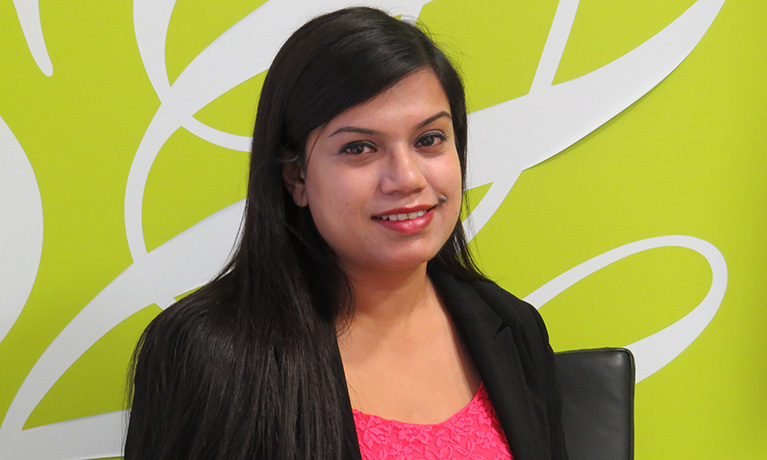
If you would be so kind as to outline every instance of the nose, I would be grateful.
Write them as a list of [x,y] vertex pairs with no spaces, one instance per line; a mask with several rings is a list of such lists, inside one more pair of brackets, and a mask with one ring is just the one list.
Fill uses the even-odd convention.
[[386,161],[380,184],[382,192],[387,194],[396,193],[406,194],[419,191],[426,187],[426,179],[423,168],[424,166],[417,152],[409,146],[400,146],[390,152]]

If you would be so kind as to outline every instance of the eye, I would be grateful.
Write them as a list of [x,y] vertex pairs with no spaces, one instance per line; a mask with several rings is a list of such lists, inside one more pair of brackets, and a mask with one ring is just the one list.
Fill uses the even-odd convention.
[[359,155],[368,153],[372,153],[376,151],[375,147],[371,143],[363,141],[356,141],[347,144],[342,147],[340,153],[355,155]]
[[447,140],[447,136],[441,132],[437,131],[427,133],[422,136],[417,140],[416,145],[420,147],[435,147],[440,145]]

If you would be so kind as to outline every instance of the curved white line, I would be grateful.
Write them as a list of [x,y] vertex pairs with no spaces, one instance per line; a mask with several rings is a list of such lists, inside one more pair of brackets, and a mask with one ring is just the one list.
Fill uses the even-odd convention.
[[[497,209],[494,205],[503,201],[508,193],[507,189],[497,183],[492,183],[490,187],[482,198],[463,222],[463,227],[467,240],[471,241],[485,225],[494,214]],[[516,177],[507,177],[506,180],[516,181]],[[515,173],[515,171],[510,171],[510,175]]]
[[167,73],[165,54],[168,28],[176,0],[133,0],[133,13],[134,31],[139,52],[142,61],[147,75],[156,93],[162,102],[170,91],[170,85]]
[[[119,455],[119,451],[113,449],[114,440],[122,436],[115,418],[107,415],[79,419],[28,430],[22,429],[28,417],[59,378],[94,344],[107,332],[134,313],[160,299],[168,299],[162,308],[171,303],[174,297],[206,283],[223,267],[234,245],[245,202],[240,201],[199,222],[154,250],[130,266],[101,291],[59,334],[40,357],[26,377],[13,400],[0,427],[0,444],[5,452],[17,452],[25,454],[11,457],[31,460],[61,458],[83,458],[78,456],[97,452],[104,457]],[[88,431],[96,425],[110,423],[97,430],[98,436]],[[72,439],[87,439],[87,443],[80,445],[74,443]],[[113,431],[110,435],[103,435],[102,430]]]
[[628,256],[650,249],[664,247],[683,247],[696,251],[705,257],[712,269],[712,283],[708,293],[698,306],[685,316],[666,328],[628,346],[636,357],[636,381],[638,382],[656,372],[679,355],[699,336],[712,320],[721,304],[726,290],[728,275],[726,262],[720,251],[711,243],[695,237],[679,235],[672,235],[646,239],[621,246],[591,259],[567,271],[548,282],[524,299],[539,308],[577,282],[605,267]]
[[535,74],[530,90],[530,92],[535,92],[542,89],[544,90],[552,85],[554,79],[574,22],[579,2],[579,0],[560,0]]
[[70,460],[110,458],[122,455],[122,445],[124,441],[124,427],[128,411],[118,411],[46,425],[25,430],[16,438],[3,442],[2,449],[2,459],[45,460]]
[[[724,0],[699,0],[665,28],[632,51],[610,63],[581,77],[549,87],[542,86],[527,95],[472,113],[470,117],[470,159],[473,163],[467,181],[469,188],[492,182],[508,194],[522,170],[529,168],[561,152],[624,110],[652,89],[674,70],[697,45],[719,13]],[[472,214],[478,213],[475,222],[487,222],[502,203],[502,199],[497,202],[477,207]],[[478,233],[482,226],[476,225],[475,229]],[[476,139],[481,139],[482,143],[474,143]]]
[[49,77],[53,75],[53,66],[45,44],[41,23],[38,0],[14,0],[14,5],[25,38],[31,54],[36,63],[43,74]]
[[184,128],[198,137],[214,144],[222,147],[237,151],[246,152],[250,152],[251,137],[234,134],[219,130],[203,123],[193,117],[192,119],[184,123]]
[[20,315],[32,290],[40,264],[43,242],[43,212],[40,192],[34,171],[21,145],[1,116],[0,118],[0,223],[0,288],[0,342],[4,339]]
[[168,113],[168,106],[162,104],[158,110],[145,132],[134,157],[127,177],[124,207],[124,215],[127,244],[133,260],[137,262],[143,259],[147,253],[143,230],[143,217],[142,213],[144,192],[150,171],[156,157],[162,147],[181,124],[173,115]]
[[[227,147],[249,150],[242,138],[208,127],[193,118],[194,114],[227,91],[267,69],[282,44],[294,30],[311,17],[349,4],[347,0],[328,0],[321,2],[306,0],[270,0],[234,25],[203,50],[182,72],[168,90],[164,53],[167,30],[174,2],[170,0],[163,0],[155,17],[152,11],[152,1],[140,0],[134,6],[136,37],[144,65],[161,101],[161,105],[147,130],[132,163],[126,187],[124,213],[127,242],[133,261],[138,260],[146,254],[142,217],[143,194],[150,170],[160,149],[177,128],[184,127],[209,142]],[[397,6],[396,10],[406,13],[419,10],[431,0],[404,0],[390,3]],[[386,1],[360,1],[360,5],[382,6]]]

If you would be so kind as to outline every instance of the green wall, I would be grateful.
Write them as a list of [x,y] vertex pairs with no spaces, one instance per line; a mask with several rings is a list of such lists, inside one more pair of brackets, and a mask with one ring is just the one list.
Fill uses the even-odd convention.
[[[469,196],[489,213],[473,242],[484,270],[504,287],[524,298],[568,270],[627,244],[672,234],[690,237],[632,252],[597,270],[582,268],[577,282],[564,289],[548,288],[551,299],[541,307],[555,350],[631,345],[679,323],[678,351],[643,349],[637,359],[640,366],[652,355],[669,358],[642,376],[636,388],[636,458],[645,459],[722,457],[753,460],[767,456],[767,371],[756,359],[767,350],[767,238],[767,107],[766,3],[755,0],[704,0],[580,1],[562,53],[549,84],[532,90],[558,5],[557,1],[437,0],[429,2],[402,2],[422,20],[458,63],[466,81],[470,112],[527,114],[520,107],[549,93],[595,79],[598,71],[630,55],[692,7],[708,6],[715,19],[677,68],[622,103],[606,96],[577,106],[571,120],[549,126],[567,105],[554,97],[538,128],[562,144],[523,165],[481,162],[486,180],[476,180]],[[0,277],[0,458],[102,458],[118,456],[126,365],[140,331],[162,308],[215,273],[235,230],[240,203],[245,193],[247,138],[270,51],[260,56],[257,25],[280,2],[238,1],[183,0],[176,2],[42,2],[20,1],[0,3]],[[531,154],[528,132],[495,132],[494,145],[521,157]],[[217,65],[216,52],[236,49],[231,72]],[[295,8],[286,24],[299,24],[310,15]],[[724,271],[705,254],[720,254],[727,266]],[[691,327],[692,317],[708,306],[709,314]],[[221,237],[217,247],[205,245],[211,235]],[[723,284],[723,298],[707,294]],[[608,114],[603,121],[592,121],[593,112]],[[692,242],[699,242],[712,251],[704,254]]]

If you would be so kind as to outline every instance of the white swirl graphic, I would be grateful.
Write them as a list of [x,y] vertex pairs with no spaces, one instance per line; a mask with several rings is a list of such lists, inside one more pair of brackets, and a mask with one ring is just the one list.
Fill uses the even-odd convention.
[[41,259],[43,240],[43,214],[41,196],[33,169],[21,145],[3,119],[0,116],[0,223],[0,301],[0,341],[2,341],[17,319],[26,303],[35,281]]
[[22,458],[26,460],[97,458],[119,455],[121,451],[122,433],[124,419],[123,412],[116,412],[62,422],[22,431],[24,423],[49,390],[71,365],[108,331],[132,314],[153,303],[155,298],[170,298],[188,291],[210,280],[211,267],[222,267],[236,237],[236,231],[243,211],[241,202],[224,209],[198,223],[154,250],[130,266],[96,296],[62,331],[43,353],[27,376],[11,404],[0,428],[0,443],[7,458]]
[[577,7],[577,0],[565,0],[560,3],[529,94],[473,113],[470,118],[470,168],[467,182],[470,187],[493,184],[465,222],[466,233],[472,238],[486,224],[503,201],[522,171],[546,160],[572,145],[628,107],[658,84],[682,62],[702,38],[719,12],[725,0],[699,0],[678,18],[654,36],[627,54],[604,66],[578,78],[551,86]]
[[[0,443],[6,456],[31,460],[98,458],[120,455],[124,412],[114,412],[23,430],[24,423],[52,386],[90,346],[127,317],[154,302],[165,309],[174,297],[206,282],[223,266],[235,241],[243,208],[241,201],[202,220],[151,252],[147,252],[143,231],[142,204],[147,179],[157,154],[175,131],[182,127],[211,143],[238,150],[247,150],[248,139],[204,125],[193,117],[195,113],[232,88],[267,69],[280,44],[299,25],[313,15],[349,4],[345,1],[271,0],[241,20],[202,51],[171,85],[166,74],[165,43],[175,0],[134,0],[134,21],[136,38],[147,75],[161,102],[139,145],[130,170],[125,195],[125,229],[133,264],[108,285],[67,325],[38,360],[19,389],[0,427]],[[482,228],[503,201],[522,171],[560,152],[629,106],[667,76],[693,49],[717,15],[724,0],[699,0],[665,29],[623,57],[578,79],[551,86],[577,7],[577,0],[562,0],[559,6],[529,95],[471,114],[470,171],[468,181],[472,187],[493,184],[470,217],[476,231]],[[694,237],[672,236],[632,243],[592,259],[547,283],[528,298],[541,305],[580,279],[621,258],[649,248],[670,245],[687,247],[703,254],[714,269],[714,280],[707,298],[689,314],[667,328],[630,346],[636,353],[640,378],[645,378],[676,357],[701,333],[718,309],[726,284],[726,265],[715,247]],[[427,0],[392,2],[360,2],[416,17]]]
[[53,75],[53,67],[44,39],[41,22],[39,8],[39,0],[14,0],[14,4],[21,27],[29,49],[36,63],[43,74],[49,77]]
[[611,264],[631,255],[654,248],[667,247],[681,247],[693,250],[704,256],[710,265],[712,272],[712,284],[705,298],[688,314],[673,324],[650,336],[627,346],[635,354],[636,368],[636,382],[640,381],[656,372],[679,355],[699,336],[712,320],[720,306],[726,290],[728,278],[727,266],[724,257],[718,249],[710,243],[695,237],[676,235],[671,235],[641,240],[616,248],[582,263],[558,276],[527,296],[525,300],[539,308],[577,282]]
[[[165,63],[165,42],[174,0],[136,0],[134,4],[135,30],[140,53],[151,82],[162,102],[161,106],[149,126],[139,146],[129,173],[125,202],[125,221],[127,238],[132,257],[135,261],[146,253],[141,212],[145,185],[152,165],[160,149],[180,126],[214,144],[242,151],[249,151],[249,138],[219,131],[196,120],[193,115],[221,95],[252,77],[268,69],[280,46],[295,29],[311,17],[350,4],[347,0],[331,0],[320,2],[301,0],[270,0],[233,26],[207,47],[188,65],[171,86],[168,81]],[[406,0],[397,2],[356,2],[360,5],[382,6],[394,12],[400,12],[414,18],[428,1]]]

